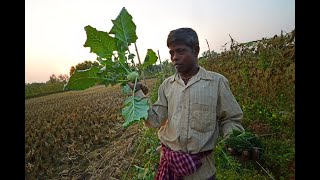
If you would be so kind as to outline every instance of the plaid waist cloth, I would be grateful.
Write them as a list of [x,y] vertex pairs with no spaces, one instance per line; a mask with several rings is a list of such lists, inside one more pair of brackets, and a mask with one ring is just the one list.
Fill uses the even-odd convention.
[[162,155],[158,169],[157,173],[156,174],[155,180],[182,180],[182,176],[187,176],[193,173],[200,168],[202,164],[200,159],[208,155],[213,151],[211,150],[202,152],[195,154],[190,154],[182,152],[177,152],[173,151],[167,147],[163,144],[162,145]]

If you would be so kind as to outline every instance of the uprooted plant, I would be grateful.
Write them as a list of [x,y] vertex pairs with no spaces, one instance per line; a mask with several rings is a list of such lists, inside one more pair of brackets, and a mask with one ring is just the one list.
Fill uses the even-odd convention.
[[[135,44],[138,38],[136,34],[136,26],[127,10],[123,7],[116,19],[112,20],[113,26],[109,32],[101,31],[97,30],[89,25],[84,28],[86,32],[87,38],[84,47],[89,47],[91,52],[97,54],[97,60],[100,64],[97,66],[92,66],[91,68],[84,70],[76,70],[71,76],[69,80],[64,86],[64,90],[83,90],[94,86],[98,84],[104,84],[105,86],[119,84],[120,82],[123,94],[127,94],[131,92],[131,90],[127,83],[130,82],[134,82],[135,86],[141,74],[143,74],[143,70],[150,65],[155,64],[158,58],[152,49],[148,49],[143,64],[135,65],[134,60],[135,54],[131,53],[128,47],[133,43]],[[135,90],[134,88],[132,91],[132,96],[127,97],[124,103],[124,107],[122,110],[122,114],[126,120],[122,127],[127,127],[148,117],[149,104],[147,100],[134,96]]]

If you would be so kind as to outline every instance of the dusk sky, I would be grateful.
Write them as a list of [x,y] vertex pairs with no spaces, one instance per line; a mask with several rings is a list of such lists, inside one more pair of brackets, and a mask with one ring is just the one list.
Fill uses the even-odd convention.
[[[208,50],[206,38],[212,51],[221,52],[221,46],[230,41],[229,33],[236,42],[247,42],[272,37],[281,33],[281,30],[285,32],[290,32],[295,29],[295,0],[153,0],[49,0],[25,0],[25,79],[26,83],[38,82],[45,82],[49,80],[50,75],[69,74],[70,67],[87,60],[95,61],[97,55],[90,52],[90,48],[83,46],[86,40],[86,34],[84,27],[89,25],[100,31],[109,32],[113,25],[111,20],[117,19],[116,18],[124,6],[132,16],[133,20],[137,27],[136,31],[138,38],[136,42],[141,60],[144,59],[147,49],[159,50],[162,61],[169,59],[168,49],[166,45],[166,39],[169,31],[182,27],[190,27],[197,31],[199,37],[200,49],[199,57],[203,52]],[[130,48],[134,51],[133,43]]]

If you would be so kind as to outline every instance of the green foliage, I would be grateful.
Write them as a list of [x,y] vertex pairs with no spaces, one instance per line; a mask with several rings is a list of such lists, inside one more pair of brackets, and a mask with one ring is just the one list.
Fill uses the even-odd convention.
[[124,84],[122,85],[121,86],[122,94],[127,94],[131,93],[131,90],[128,84]]
[[147,66],[144,70],[144,72],[146,79],[157,78],[157,76],[160,72],[161,74],[161,64],[155,64],[157,65],[153,65]]
[[143,70],[144,69],[153,64],[156,63],[156,62],[158,58],[156,54],[152,49],[148,49],[147,52],[147,54],[144,60],[144,64],[142,66]]
[[170,62],[168,61],[170,60],[165,60],[162,64],[162,72],[163,78],[169,77],[169,76],[173,75],[176,71],[176,70],[172,63]]
[[125,107],[122,110],[122,115],[123,115],[125,119],[125,124],[124,122],[123,127],[128,127],[134,123],[143,119],[147,119],[148,115],[149,103],[148,105],[147,99],[143,99],[139,97],[131,96],[127,98],[124,103]]
[[160,81],[165,79],[162,78],[169,77],[171,74],[172,76],[175,72],[175,68],[170,61],[169,63],[167,59],[160,64],[156,64],[147,66],[144,70],[146,78],[156,78],[161,77]]
[[202,53],[200,58],[198,58],[203,60],[209,58],[209,59],[214,58],[218,56],[218,53],[213,50],[211,52],[208,50],[206,51],[205,51]]
[[79,90],[83,90],[94,86],[98,83],[104,80],[103,78],[100,78],[95,75],[101,70],[97,67],[93,66],[89,69],[83,70],[76,70],[72,76],[70,77],[69,81],[64,88],[64,90],[70,90],[74,89]]
[[142,131],[144,131],[144,136],[141,143],[142,143],[142,147],[138,155],[140,155],[136,158],[139,159],[139,164],[135,165],[135,168],[132,175],[133,177],[132,179],[138,180],[145,179],[145,180],[150,179],[154,179],[158,166],[160,159],[160,154],[157,150],[157,149],[160,145],[160,141],[157,135],[157,129],[143,127],[141,126]]
[[239,152],[243,152],[241,151],[247,150],[252,151],[254,147],[255,148],[259,149],[262,153],[263,147],[264,149],[262,142],[254,133],[247,131],[242,132],[238,130],[233,130],[229,137],[225,139],[225,142],[227,146],[233,149],[238,151]]
[[255,162],[250,162],[250,161],[244,164],[239,161],[233,156],[231,156],[228,152],[227,154],[226,146],[226,142],[220,138],[218,139],[220,139],[218,144],[217,144],[214,152],[214,156],[216,165],[217,173],[216,175],[217,179],[225,179],[223,180],[236,179],[240,180],[247,179],[259,179],[263,180],[270,179],[270,172],[268,172],[269,175],[265,172],[256,168]]
[[63,82],[59,82],[59,83],[50,84],[42,83],[36,83],[26,84],[25,87],[25,99],[33,98],[36,97],[43,96],[56,93],[63,92],[63,88],[64,84]]
[[90,52],[96,53],[100,58],[110,59],[112,57],[113,53],[116,49],[115,38],[112,37],[107,33],[103,31],[99,31],[95,28],[94,28],[89,25],[84,28],[86,32],[87,36],[87,39],[84,45],[84,47],[90,47]]
[[135,165],[134,167],[135,167],[138,172],[138,173],[137,177],[134,177],[133,180],[154,180],[155,175],[156,173],[149,170],[151,169],[147,168],[143,168]]
[[264,157],[263,159],[265,162],[266,167],[268,167],[275,175],[281,179],[289,179],[291,175],[293,177],[294,173],[291,168],[294,163],[295,157],[295,149],[294,142],[291,141],[293,140],[285,140],[278,136],[276,136],[272,139],[267,139],[265,140],[266,144],[266,149],[264,153]]
[[[83,90],[99,84],[104,84],[105,86],[118,84],[120,82],[123,87],[124,92],[127,92],[127,88],[124,84],[129,81],[137,83],[138,75],[137,71],[142,72],[144,68],[153,64],[157,61],[157,57],[151,48],[149,49],[144,62],[138,70],[130,65],[128,61],[133,59],[135,55],[129,52],[129,48],[130,44],[135,43],[137,39],[136,30],[136,26],[127,10],[123,7],[116,19],[112,20],[113,26],[109,33],[104,31],[100,31],[95,28],[88,25],[84,28],[86,32],[87,39],[83,47],[89,47],[91,52],[97,54],[97,59],[99,65],[90,67],[90,69],[82,70],[76,70],[65,85],[63,90]],[[126,121],[122,126],[127,127],[143,119],[147,119],[147,111],[149,107],[148,101],[144,99],[134,97],[134,92],[131,97],[128,97],[125,101],[122,113]]]
[[[218,144],[217,144],[214,152],[214,156],[217,167],[217,169],[231,169],[237,173],[241,171],[241,164],[233,157],[228,154],[227,153],[225,147],[226,147],[224,141],[220,140]],[[221,139],[220,137],[219,139]]]
[[[126,78],[128,74],[134,70],[129,64],[128,60],[133,58],[134,54],[130,53],[128,47],[137,40],[136,31],[136,26],[132,20],[132,16],[131,16],[124,7],[121,11],[116,20],[112,20],[113,26],[110,32],[100,31],[90,26],[86,26],[85,29],[87,35],[87,39],[83,47],[89,47],[91,52],[98,54],[97,60],[103,67],[98,70],[97,68],[91,68],[90,72],[82,71],[77,71],[72,75],[78,78],[70,78],[69,82],[66,84],[65,89],[83,90],[83,88],[88,88],[101,83],[106,85],[127,82],[128,81]],[[145,66],[150,65],[156,61],[157,57],[153,57],[149,59],[151,62],[147,61]],[[78,80],[85,79],[86,81],[85,86]],[[147,54],[147,59],[149,58],[150,54],[151,53]],[[151,52],[153,50],[147,50]]]
[[136,26],[134,22],[132,21],[132,17],[124,7],[123,7],[119,14],[115,20],[111,20],[114,25],[110,31],[109,34],[114,34],[115,36],[116,43],[118,48],[117,50],[119,51],[123,51],[128,50],[128,48],[131,43],[135,43],[138,38],[136,34]]
[[57,76],[54,74],[53,73],[50,77],[50,79],[45,83],[26,83],[25,86],[25,99],[48,95],[56,93],[63,92],[63,90],[62,90],[64,85],[68,79],[68,75],[63,75],[61,74]]
[[[225,50],[212,59],[201,60],[199,63],[205,68],[225,75],[229,80],[231,89],[239,103],[244,113],[243,124],[246,130],[250,131],[259,136],[264,146],[261,165],[250,168],[241,165],[241,173],[237,173],[237,168],[234,169],[226,167],[227,162],[223,156],[217,158],[218,179],[233,179],[233,177],[242,177],[239,179],[251,179],[259,174],[264,175],[269,179],[269,175],[262,171],[262,167],[265,169],[277,179],[287,179],[294,178],[294,162],[295,116],[295,63],[294,59],[295,55],[295,30],[284,35],[274,37],[245,43],[239,43],[232,39],[230,46],[230,50]],[[252,175],[245,177],[241,176],[247,173]]]

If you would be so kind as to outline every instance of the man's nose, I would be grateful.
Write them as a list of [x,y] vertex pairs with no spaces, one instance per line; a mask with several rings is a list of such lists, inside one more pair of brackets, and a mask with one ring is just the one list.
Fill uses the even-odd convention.
[[177,53],[173,53],[172,58],[173,63],[174,62],[178,60],[178,56]]

